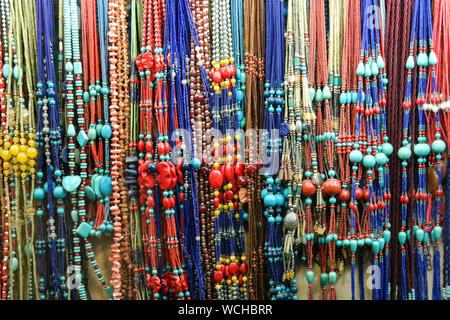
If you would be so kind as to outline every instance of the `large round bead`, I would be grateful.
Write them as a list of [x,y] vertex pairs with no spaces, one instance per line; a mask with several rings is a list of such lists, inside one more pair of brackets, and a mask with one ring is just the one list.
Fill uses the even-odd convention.
[[313,196],[316,192],[316,187],[312,181],[312,180],[307,179],[302,182],[302,194],[305,196]]
[[322,184],[322,190],[323,190],[325,194],[332,196],[338,195],[341,191],[341,183],[336,179],[332,178],[327,180]]

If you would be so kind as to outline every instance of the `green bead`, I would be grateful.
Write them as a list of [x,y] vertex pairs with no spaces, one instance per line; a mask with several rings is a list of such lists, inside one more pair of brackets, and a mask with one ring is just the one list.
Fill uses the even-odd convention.
[[331,98],[332,95],[328,85],[326,85],[323,90],[323,98],[326,100],[332,99]]
[[383,59],[381,55],[378,55],[377,58],[376,62],[377,64],[378,69],[381,70],[384,68],[385,64]]
[[361,60],[361,63],[360,61],[357,67],[356,74],[359,76],[363,76],[364,74],[364,64]]
[[73,124],[71,123],[70,123],[67,128],[67,135],[70,137],[74,137],[76,134],[75,128]]
[[58,186],[54,188],[53,193],[54,197],[58,199],[60,199],[64,198],[66,194],[63,187],[62,186]]
[[420,228],[418,228],[415,233],[415,238],[416,236],[417,241],[422,242],[424,238],[424,230]]
[[34,191],[34,198],[37,200],[43,200],[45,196],[45,193],[44,189],[40,188],[36,188]]
[[323,101],[323,97],[322,90],[319,88],[318,88],[315,95],[315,99],[316,103],[321,103]]
[[325,287],[327,285],[328,281],[328,274],[326,273],[321,273],[320,278],[320,282],[322,287]]

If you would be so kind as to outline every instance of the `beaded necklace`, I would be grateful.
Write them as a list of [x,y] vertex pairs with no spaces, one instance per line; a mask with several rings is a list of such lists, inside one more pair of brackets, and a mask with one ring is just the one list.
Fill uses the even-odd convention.
[[265,99],[264,132],[262,137],[267,153],[264,172],[266,187],[261,193],[266,209],[264,214],[267,218],[267,227],[265,247],[265,252],[267,259],[267,269],[269,281],[269,294],[272,299],[288,299],[290,295],[286,291],[286,286],[284,282],[291,279],[283,279],[282,234],[282,216],[285,199],[280,179],[277,177],[283,145],[281,137],[285,137],[288,130],[284,120],[284,96],[285,96],[283,79],[285,59],[284,49],[283,2],[279,1],[271,1],[266,3],[266,44],[270,43],[272,47],[266,47],[266,79],[264,95]]
[[[433,39],[431,19],[431,9],[429,1],[418,1],[414,7],[413,22],[411,31],[410,50],[406,65],[408,72],[407,86],[403,106],[404,111],[403,134],[403,146],[398,151],[399,158],[403,160],[402,200],[402,230],[399,234],[399,240],[402,247],[407,238],[414,247],[414,260],[417,270],[415,281],[415,289],[408,293],[408,299],[428,299],[427,276],[427,266],[428,240],[431,240],[434,251],[433,299],[441,300],[441,290],[439,268],[439,241],[442,231],[440,224],[440,214],[441,208],[440,203],[442,195],[440,165],[441,153],[447,149],[444,141],[440,140],[439,109],[434,107],[439,101],[436,90],[435,66],[438,62],[437,57],[433,49]],[[410,197],[406,193],[408,183],[413,184],[413,179],[409,182],[406,168],[413,152],[418,158],[418,189],[413,191],[415,210],[409,212],[413,225],[408,225],[409,229],[406,233],[405,222],[408,212],[407,205]],[[427,171],[425,163],[431,151],[436,154],[435,158],[437,162],[437,185],[433,185],[432,179],[428,184],[426,177]],[[412,71],[415,67],[414,58],[414,51],[416,40],[419,45],[417,57],[417,64],[419,71],[417,98],[412,101]],[[432,109],[435,114],[435,130],[428,128],[435,132],[435,139],[430,146],[427,142],[427,129],[425,112]],[[418,126],[419,132],[418,143],[414,143],[414,106],[417,105],[419,119]],[[403,299],[406,299],[405,286],[405,262],[402,255],[402,288]],[[434,105],[426,105],[428,71],[431,77],[430,84],[431,96],[428,100]],[[435,198],[436,209],[432,208],[433,194]],[[429,168],[428,175],[432,174],[433,168]],[[431,143],[432,136],[429,132],[428,137]],[[409,136],[410,125],[412,135]],[[403,256],[405,248],[401,248]],[[411,166],[411,173],[415,169]]]
[[[370,13],[369,6],[377,4],[370,0],[364,2],[361,7],[362,17],[362,42],[360,60],[356,72],[358,79],[358,93],[356,110],[357,114],[355,131],[354,150],[350,153],[349,158],[352,163],[352,191],[351,202],[349,206],[352,212],[351,223],[352,233],[354,232],[355,224],[360,233],[352,234],[349,243],[352,254],[352,296],[354,300],[354,266],[357,248],[366,245],[371,247],[371,264],[381,268],[381,276],[383,280],[384,264],[383,251],[390,237],[389,226],[389,206],[380,199],[387,199],[389,192],[389,179],[387,167],[388,157],[392,152],[392,146],[387,142],[386,127],[384,80],[385,76],[383,72],[384,66],[382,47],[381,30],[369,27],[365,15]],[[372,300],[382,299],[383,289],[376,288],[372,289]],[[358,200],[364,203],[361,217],[359,217]],[[360,264],[364,261],[360,255]],[[380,21],[380,15],[375,18]],[[364,278],[360,276],[360,282]]]
[[213,261],[215,261],[214,228],[214,207],[212,203],[210,187],[208,183],[208,173],[207,164],[211,163],[211,154],[207,154],[207,142],[208,136],[211,132],[212,124],[211,115],[208,103],[209,89],[209,83],[205,83],[202,78],[205,67],[210,65],[209,29],[209,11],[208,0],[203,0],[199,1],[190,1],[189,5],[192,13],[192,17],[198,34],[198,46],[194,42],[194,36],[191,40],[191,52],[189,60],[189,65],[190,95],[189,101],[190,107],[190,127],[192,131],[193,154],[192,165],[195,168],[196,184],[198,192],[198,210],[200,218],[201,252],[204,278],[206,289],[206,299],[213,299],[215,291],[213,286],[215,267]]
[[[64,54],[66,77],[66,105],[68,125],[67,124],[69,170],[69,174],[63,178],[62,184],[64,191],[71,194],[71,209],[70,213],[73,221],[74,264],[75,280],[79,285],[76,289],[80,299],[84,300],[88,299],[83,279],[81,261],[81,239],[84,239],[84,249],[86,255],[106,293],[112,298],[112,291],[102,275],[94,254],[91,243],[87,239],[93,228],[93,224],[88,223],[86,217],[85,187],[88,178],[87,171],[87,156],[85,147],[89,139],[85,131],[85,123],[83,103],[82,76],[83,67],[81,62],[78,23],[78,19],[76,18],[77,6],[76,1],[72,0],[65,0],[63,5],[64,25]],[[76,104],[78,134],[76,134],[74,108]],[[75,138],[80,148],[76,149]],[[77,167],[78,161],[80,171],[78,176]]]
[[[238,185],[235,181],[237,174],[235,168],[240,159],[240,154],[235,154],[239,147],[240,134],[235,131],[239,128],[238,117],[239,109],[236,96],[236,68],[234,64],[232,40],[230,2],[222,0],[215,0],[211,2],[212,28],[212,63],[211,75],[214,92],[213,96],[212,113],[214,133],[214,164],[209,176],[210,185],[214,190],[215,219],[216,271],[214,277],[218,299],[239,299],[241,294],[239,277],[241,271],[245,276],[246,268],[244,250],[244,232],[242,224],[242,216],[239,212],[239,202],[232,202],[238,192]],[[241,292],[247,292],[244,288]],[[220,29],[226,27],[225,31]]]
[[[239,120],[241,128],[246,126],[245,157],[245,177],[247,181],[246,187],[250,196],[246,195],[250,200],[247,207],[248,213],[244,213],[244,217],[248,222],[247,246],[248,258],[248,281],[250,299],[262,300],[266,294],[264,274],[264,247],[265,218],[261,213],[263,209],[263,200],[260,196],[263,185],[263,176],[259,174],[258,170],[262,165],[260,150],[261,146],[260,134],[264,119],[264,113],[260,111],[260,106],[264,105],[265,58],[265,28],[260,28],[261,25],[265,25],[265,0],[253,0],[244,2],[244,57],[245,69],[238,68],[236,77],[242,85],[245,81],[245,87],[241,85],[241,90],[245,92],[246,111]],[[240,177],[241,184],[244,177]]]
[[[66,193],[62,185],[63,177],[63,170],[61,162],[61,134],[58,99],[55,75],[55,67],[53,59],[53,20],[47,17],[53,17],[53,1],[44,0],[36,2],[37,22],[37,36],[38,78],[36,95],[38,99],[37,144],[39,148],[38,156],[37,187],[33,195],[37,202],[38,230],[38,237],[35,245],[38,253],[38,266],[40,299],[63,299],[68,297],[65,275],[66,271],[66,245],[65,240],[66,232],[65,205],[64,200]],[[48,230],[44,230],[45,226],[44,218],[47,218]],[[48,250],[44,247],[48,242]]]

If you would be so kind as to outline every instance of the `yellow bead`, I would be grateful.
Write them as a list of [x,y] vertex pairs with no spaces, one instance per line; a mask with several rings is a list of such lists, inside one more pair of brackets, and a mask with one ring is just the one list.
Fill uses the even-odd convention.
[[20,139],[18,138],[20,137],[13,137],[12,139],[13,143],[14,143],[18,144]]
[[37,149],[35,148],[29,147],[26,152],[26,154],[28,157],[33,159],[37,157]]
[[32,159],[29,159],[28,164],[30,167],[34,167],[36,165],[36,161]]
[[21,138],[20,140],[20,144],[24,144],[23,145],[27,144],[27,140],[25,138]]
[[4,168],[6,169],[10,167],[10,163],[8,162],[4,162],[3,165]]
[[214,212],[216,216],[220,215],[220,211],[219,210],[215,210],[215,212]]
[[34,147],[36,145],[36,141],[34,140],[30,140],[29,139],[28,144],[30,147]]
[[214,60],[212,60],[211,63],[212,66],[214,66],[218,63]]
[[246,256],[241,256],[241,260],[244,261],[246,261]]
[[236,276],[232,276],[232,279],[230,280],[235,281],[237,280],[237,277]]
[[17,156],[17,154],[18,154],[20,150],[19,149],[19,145],[15,144],[11,146],[9,150],[12,156]]
[[231,285],[231,280],[227,279],[229,280],[226,280],[226,283],[229,285]]
[[24,162],[25,164],[28,160],[28,159],[27,155],[23,152],[19,152],[19,154],[17,156],[17,161],[18,161],[23,164]]
[[221,269],[221,265],[217,264],[216,266],[216,270],[220,270]]
[[218,163],[214,163],[214,165],[213,165],[216,170],[219,166],[219,164]]
[[244,288],[242,286],[240,289],[241,294],[242,293],[244,292]]
[[245,282],[247,282],[248,279],[245,275],[243,278],[242,276],[242,281]]
[[20,170],[23,171],[27,171],[29,168],[27,165],[23,164],[21,165],[20,166]]
[[1,155],[2,159],[6,161],[10,160],[12,155],[11,154],[9,150],[5,149],[6,150],[3,150]]
[[240,135],[238,134],[235,135],[235,140],[240,140]]
[[232,189],[233,186],[231,182],[229,183],[228,183],[227,187],[230,189]]
[[239,214],[235,214],[235,219],[239,219]]
[[214,196],[217,196],[215,197],[219,196],[220,192],[219,194],[219,191],[215,190],[217,191],[214,191]]
[[235,60],[234,57],[230,57],[229,60],[230,63],[234,63]]
[[20,144],[19,147],[20,151],[26,153],[27,149],[28,149],[27,145],[23,144]]
[[234,262],[236,258],[233,254],[231,257],[230,255],[230,260]]
[[215,149],[219,148],[219,143],[215,142],[217,143],[214,143],[214,148],[217,148]]
[[237,160],[241,160],[242,156],[239,154],[237,154],[236,157]]
[[234,78],[233,77],[230,81],[232,85],[233,83],[233,86],[236,82],[236,79]]
[[218,292],[221,288],[221,287],[218,283],[216,286],[215,284],[215,288]]
[[14,132],[14,136],[18,136],[20,134],[19,130],[14,130],[13,134]]
[[[9,141],[5,141],[4,146],[5,149],[9,149],[11,147],[11,143]],[[7,137],[9,137],[8,135]]]
[[22,172],[21,175],[22,179],[25,179],[28,175],[28,173],[26,172]]
[[229,210],[230,209],[234,208],[234,205],[231,201],[228,205]]
[[34,174],[36,172],[35,168],[30,168],[30,170],[29,170],[31,174]]
[[238,199],[238,195],[234,194],[236,195],[233,196],[236,201]]

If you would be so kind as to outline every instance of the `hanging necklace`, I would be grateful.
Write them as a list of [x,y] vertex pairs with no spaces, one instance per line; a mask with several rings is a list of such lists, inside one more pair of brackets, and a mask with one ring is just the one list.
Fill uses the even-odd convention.
[[241,89],[245,94],[245,113],[238,117],[241,128],[245,126],[246,141],[244,141],[245,151],[245,176],[239,178],[241,182],[247,177],[246,187],[251,196],[247,207],[248,213],[243,213],[248,222],[248,243],[247,247],[248,257],[248,269],[249,295],[251,299],[259,300],[264,298],[266,294],[264,274],[264,242],[265,218],[261,213],[263,209],[263,200],[260,196],[263,186],[263,178],[258,171],[262,164],[260,152],[261,148],[260,131],[263,125],[264,115],[259,109],[264,103],[265,58],[264,34],[266,29],[258,27],[265,24],[265,0],[259,0],[244,1],[244,58],[245,68],[237,68],[236,78],[241,85]]
[[264,95],[265,99],[265,106],[263,142],[267,152],[264,174],[267,187],[260,192],[266,208],[265,215],[267,219],[267,227],[265,247],[269,282],[269,294],[272,299],[288,299],[289,295],[286,291],[286,287],[283,280],[282,233],[282,216],[285,199],[281,182],[277,175],[279,170],[280,158],[282,151],[282,139],[288,131],[284,122],[284,85],[282,77],[284,73],[284,61],[285,57],[284,50],[283,2],[273,1],[266,4],[266,44],[270,43],[272,47],[266,47],[266,79]]
[[[37,184],[34,194],[37,204],[37,211],[39,230],[36,246],[38,255],[39,290],[41,299],[63,299],[68,298],[66,279],[66,246],[65,239],[66,235],[65,208],[64,200],[66,193],[62,185],[63,177],[63,169],[61,163],[61,134],[58,99],[55,75],[55,67],[53,59],[53,26],[49,17],[53,17],[53,1],[42,0],[38,2],[36,7],[37,13],[37,35],[38,79],[36,96],[38,101],[37,143],[39,147],[38,159]],[[49,230],[44,230],[47,222]],[[48,249],[44,248],[48,242]],[[46,251],[50,255],[47,259]]]

